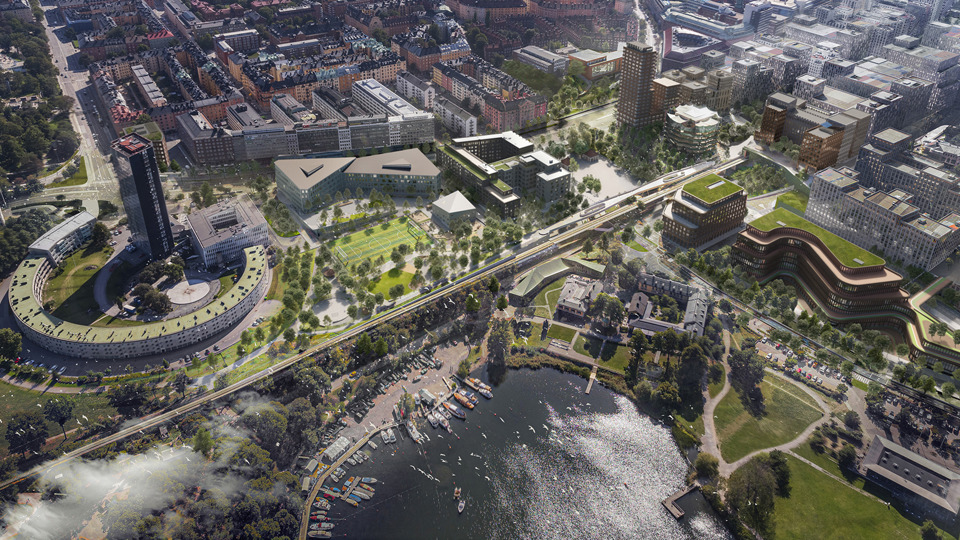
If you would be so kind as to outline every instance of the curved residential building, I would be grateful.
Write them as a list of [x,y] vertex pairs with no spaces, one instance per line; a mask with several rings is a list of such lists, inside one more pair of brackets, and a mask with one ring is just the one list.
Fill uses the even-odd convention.
[[887,317],[892,312],[912,314],[908,304],[908,293],[900,288],[902,276],[886,267],[883,259],[781,208],[748,224],[741,233],[734,247],[734,255],[747,271],[762,281],[778,277],[798,282],[798,293],[806,295],[813,303],[821,307],[831,319],[842,320],[845,315],[856,315],[868,318],[875,316]]
[[270,283],[266,252],[261,245],[243,250],[243,271],[235,285],[221,297],[194,312],[167,320],[140,325],[111,328],[107,327],[86,326],[62,320],[43,308],[40,300],[47,277],[56,268],[43,256],[30,256],[21,263],[14,275],[8,292],[10,305],[19,327],[24,335],[48,350],[73,357],[110,360],[154,355],[184,348],[214,336],[237,323],[254,308]]
[[701,155],[715,153],[720,124],[720,119],[717,113],[707,108],[690,105],[681,105],[671,112],[667,112],[664,130],[666,139],[674,146],[686,152]]

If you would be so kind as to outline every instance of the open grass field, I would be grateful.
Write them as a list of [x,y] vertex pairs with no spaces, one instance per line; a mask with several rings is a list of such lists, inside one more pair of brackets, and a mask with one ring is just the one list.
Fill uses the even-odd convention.
[[715,412],[715,422],[722,456],[728,462],[733,462],[754,451],[788,442],[798,436],[807,426],[821,417],[822,413],[814,400],[801,390],[783,380],[768,375],[760,386],[765,399],[765,415],[760,418],[755,417],[743,407],[738,392],[734,390],[729,392],[717,406]]
[[[786,498],[776,497],[773,518],[776,539],[781,540],[818,538],[829,538],[841,540],[880,539],[920,539],[919,525],[904,517],[897,509],[862,494],[795,458],[787,455],[790,472],[790,496]],[[878,491],[879,496],[886,492]]]
[[411,220],[404,218],[398,218],[383,224],[374,226],[336,240],[333,251],[336,257],[345,264],[362,261],[368,258],[375,260],[382,256],[385,260],[389,260],[393,249],[402,244],[407,244],[412,250],[418,241],[424,244],[431,244],[432,238]]
[[548,338],[556,339],[568,342],[571,342],[576,334],[576,330],[568,327],[553,324],[548,328],[547,335]]
[[[60,397],[58,394],[47,393],[43,394],[23,389],[5,382],[0,382],[0,418],[3,422],[3,426],[0,431],[5,431],[5,427],[14,413],[28,411],[41,411],[41,407],[46,401]],[[92,421],[99,416],[112,416],[118,413],[109,403],[105,396],[93,394],[80,394],[74,396],[76,404],[74,416],[81,419],[84,414]],[[46,422],[51,437],[62,433],[59,425],[52,422]],[[9,451],[7,439],[0,437],[0,453],[5,453]],[[68,430],[78,427],[75,420],[71,420],[64,426]]]
[[649,250],[635,240],[630,240],[626,245],[631,248],[637,251],[642,252],[646,252]]
[[65,320],[81,324],[90,324],[102,315],[94,296],[94,286],[97,274],[109,257],[110,249],[93,251],[80,249],[61,263],[62,273],[48,280],[44,292],[44,302],[52,301],[54,305],[53,314]]
[[278,300],[282,299],[284,293],[287,285],[282,281],[281,277],[282,265],[277,265],[272,269],[271,283],[265,298],[267,300]]
[[376,281],[371,281],[367,288],[372,294],[381,293],[389,299],[389,288],[401,283],[404,287],[404,295],[412,290],[409,285],[412,278],[413,274],[394,268],[379,276]]
[[565,278],[560,278],[544,287],[536,296],[532,305],[536,306],[535,311],[535,316],[541,317],[549,319],[553,317],[561,290],[565,282]]

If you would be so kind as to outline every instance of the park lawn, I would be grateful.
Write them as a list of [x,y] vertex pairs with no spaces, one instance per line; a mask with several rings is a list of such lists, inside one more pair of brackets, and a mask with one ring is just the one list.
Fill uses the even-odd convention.
[[853,386],[864,391],[868,391],[868,385],[859,380],[856,379],[851,377],[851,382]]
[[535,312],[535,316],[550,319],[555,311],[560,292],[565,282],[565,278],[559,278],[546,286],[537,294],[532,305],[536,306]]
[[576,334],[576,330],[572,328],[567,327],[556,324],[552,324],[547,331],[547,337],[550,338],[568,342],[571,342]]
[[621,345],[611,342],[606,342],[600,355],[599,363],[601,366],[616,370],[622,374],[630,361],[631,352],[629,346]]
[[713,383],[714,382],[709,383],[708,388],[710,397],[712,398],[719,394],[723,387],[726,379],[726,374],[724,371],[719,382]]
[[744,408],[736,390],[727,393],[717,406],[715,412],[717,433],[723,458],[728,462],[732,463],[754,451],[789,442],[798,436],[807,426],[821,417],[822,413],[814,400],[800,389],[794,387],[789,383],[769,375],[761,384],[761,390],[765,399],[765,415],[759,420]]
[[784,205],[789,206],[797,210],[801,213],[804,213],[808,204],[809,194],[802,193],[797,191],[791,191],[780,195],[777,199],[777,206],[782,206]]
[[531,323],[530,335],[524,338],[517,335],[514,344],[518,346],[538,347],[544,347],[547,345],[539,338],[542,334],[542,323]]
[[828,537],[839,540],[920,538],[919,526],[899,513],[896,509],[842,485],[838,481],[791,456],[786,455],[790,471],[790,496],[786,498],[776,497],[773,518],[773,526],[778,540],[817,538]]
[[675,412],[676,419],[681,425],[684,430],[695,435],[699,438],[705,434],[705,428],[702,416],[702,413],[699,413],[688,407],[683,411]]
[[89,324],[102,316],[94,295],[94,287],[96,276],[109,257],[109,249],[93,251],[80,249],[61,263],[63,270],[59,275],[49,280],[44,290],[44,301],[52,301],[55,305],[53,314],[62,319],[80,324]]
[[266,300],[282,300],[286,287],[286,283],[281,279],[282,269],[282,265],[278,265],[273,268],[272,272],[271,283],[266,296]]
[[849,472],[845,473],[841,470],[839,464],[827,453],[818,454],[810,447],[809,443],[805,443],[794,449],[793,452],[802,457],[814,463],[835,476],[839,478],[843,478],[852,485],[863,490],[866,482],[862,476],[856,475]]
[[371,281],[367,288],[372,294],[381,293],[388,299],[390,298],[389,293],[390,288],[398,284],[404,285],[404,294],[410,292],[409,284],[413,277],[413,274],[394,268],[379,276],[376,281]]
[[[14,413],[28,411],[42,412],[40,405],[51,399],[62,397],[58,394],[48,393],[42,394],[38,392],[28,390],[0,381],[0,418],[3,422],[1,430],[5,432],[5,427]],[[94,421],[98,416],[109,417],[117,414],[116,409],[111,406],[105,396],[91,393],[72,395],[76,403],[74,414],[74,418],[80,418],[84,425],[88,425],[88,421],[82,420],[82,416],[86,415],[90,421]],[[50,436],[61,435],[62,431],[58,424],[51,422],[46,422]],[[64,426],[67,431],[80,426],[75,419],[71,419]],[[0,452],[6,453],[9,446],[5,438],[0,437]]]
[[60,182],[55,182],[50,185],[50,187],[66,187],[82,185],[87,182],[88,178],[85,162],[85,158],[81,156],[77,172],[69,178],[61,180]]
[[599,358],[604,342],[602,340],[592,337],[584,336],[580,335],[577,339],[574,345],[574,350],[579,353],[595,358]]
[[626,245],[631,248],[637,251],[642,252],[646,252],[649,250],[635,240],[630,240]]

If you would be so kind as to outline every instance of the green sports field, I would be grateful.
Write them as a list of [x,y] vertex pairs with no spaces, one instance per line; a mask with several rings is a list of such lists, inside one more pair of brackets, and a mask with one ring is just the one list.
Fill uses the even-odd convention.
[[415,223],[405,218],[397,218],[384,224],[380,224],[336,240],[333,250],[336,257],[345,264],[362,261],[368,258],[375,260],[381,256],[388,261],[394,248],[402,244],[408,244],[412,251],[418,241],[425,245],[432,243],[432,238]]

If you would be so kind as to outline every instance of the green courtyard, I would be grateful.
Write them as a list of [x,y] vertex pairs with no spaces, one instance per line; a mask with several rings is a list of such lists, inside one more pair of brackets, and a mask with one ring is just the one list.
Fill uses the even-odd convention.
[[62,319],[79,324],[90,324],[102,315],[94,296],[94,287],[96,276],[108,259],[112,251],[112,247],[99,250],[79,249],[60,264],[59,274],[48,280],[43,293],[44,303],[52,302],[54,315]]
[[415,223],[405,217],[401,217],[337,239],[332,246],[335,256],[345,264],[362,261],[368,258],[375,261],[382,256],[385,261],[389,261],[393,249],[403,244],[407,244],[412,252],[418,241],[424,245],[429,245],[433,239]]
[[532,304],[535,308],[535,316],[550,319],[553,317],[561,290],[565,282],[566,278],[560,278],[545,286],[536,296]]
[[[605,341],[592,337],[579,336],[573,350],[579,353],[589,356],[597,360],[599,365],[623,373],[629,362],[630,358],[630,348],[627,346]],[[646,354],[648,362],[653,360],[653,353],[649,352]]]

